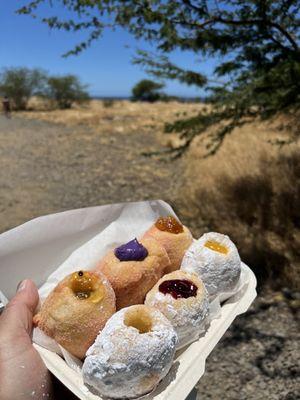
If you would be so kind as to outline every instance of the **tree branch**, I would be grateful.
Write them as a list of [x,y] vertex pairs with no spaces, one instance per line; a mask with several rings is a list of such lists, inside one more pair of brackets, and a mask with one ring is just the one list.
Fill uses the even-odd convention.
[[269,25],[272,26],[278,30],[282,33],[292,45],[295,50],[298,51],[299,51],[299,47],[295,40],[292,37],[282,26],[277,23],[274,23],[270,22]]
[[193,4],[192,4],[190,0],[182,0],[182,3],[186,5],[192,9],[198,12],[199,14],[199,12],[203,13],[204,10],[198,7]]
[[[297,52],[299,51],[299,47],[297,43],[287,31],[279,24],[275,22],[269,21],[267,19],[233,20],[227,20],[219,16],[214,16],[200,24],[192,22],[176,20],[172,20],[173,23],[185,25],[202,29],[211,24],[218,23],[218,22],[227,25],[260,25],[264,23],[267,25],[276,29],[289,41],[295,51]],[[286,50],[291,50],[284,46],[281,42],[277,41],[274,37],[270,35],[270,38],[282,48]],[[193,8],[197,10],[201,10],[199,8],[194,6],[187,0],[183,0],[184,3],[188,3]]]
[[224,24],[235,25],[258,25],[264,23],[270,26],[275,28],[281,32],[281,34],[285,36],[287,40],[291,43],[295,51],[296,51],[300,50],[297,44],[288,32],[280,25],[278,23],[266,20],[255,19],[251,20],[228,20],[224,19],[221,17],[216,17],[214,22],[219,22]]
[[206,26],[216,22],[215,19],[213,19],[207,20],[200,24],[199,23],[189,22],[185,20],[180,20],[172,19],[171,22],[173,22],[177,24],[186,25],[192,27],[194,27],[202,29],[206,27]]

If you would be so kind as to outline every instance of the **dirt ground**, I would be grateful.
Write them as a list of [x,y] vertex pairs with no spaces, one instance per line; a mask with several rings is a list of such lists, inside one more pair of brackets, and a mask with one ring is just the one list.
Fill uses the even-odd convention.
[[[160,198],[170,203],[187,225],[192,217],[180,210],[189,208],[189,204],[184,204],[184,179],[186,168],[184,158],[172,162],[146,157],[143,153],[161,148],[162,143],[173,146],[173,138],[162,138],[161,134],[163,122],[175,117],[194,114],[202,106],[192,104],[158,105],[150,109],[141,105],[133,104],[122,113],[122,107],[105,109],[97,103],[92,111],[88,109],[79,112],[34,112],[15,115],[9,120],[0,115],[0,231],[3,232],[34,217],[63,210],[122,201],[133,201]],[[238,400],[280,399],[291,400],[300,398],[299,341],[299,323],[296,312],[294,293],[262,292],[248,313],[238,318],[207,360],[206,371],[198,386],[199,400],[218,399]],[[201,231],[201,221],[192,221],[193,233]]]
[[[1,166],[0,175],[1,189],[0,230],[4,231],[27,220],[37,216],[69,209],[123,201],[133,201],[160,198],[173,204],[182,182],[182,161],[177,161],[171,164],[144,156],[142,153],[162,148],[158,136],[162,123],[158,109],[151,113],[139,109],[138,113],[140,120],[145,115],[143,123],[139,120],[134,108],[132,113],[127,109],[126,115],[120,116],[121,106],[115,111],[102,109],[101,120],[96,111],[84,110],[79,113],[70,110],[70,121],[66,110],[66,124],[62,125],[61,111],[27,113],[8,119],[0,117]],[[167,120],[170,116],[168,111],[163,117]],[[44,121],[47,117],[52,122]]]

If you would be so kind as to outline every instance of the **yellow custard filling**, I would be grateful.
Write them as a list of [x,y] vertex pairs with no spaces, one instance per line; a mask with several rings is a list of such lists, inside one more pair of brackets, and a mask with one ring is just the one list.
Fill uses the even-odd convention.
[[208,240],[204,245],[205,247],[209,248],[209,249],[223,254],[227,254],[228,252],[228,248],[215,241],[212,240]]
[[97,276],[86,271],[79,271],[72,274],[70,278],[70,287],[74,294],[77,299],[82,300],[87,300],[93,303],[98,303],[103,299],[105,294],[105,290],[104,286],[100,280]]
[[135,310],[131,310],[126,313],[124,318],[124,322],[126,326],[135,328],[141,333],[147,333],[151,331],[152,327],[152,323],[151,316],[144,310],[139,309]]

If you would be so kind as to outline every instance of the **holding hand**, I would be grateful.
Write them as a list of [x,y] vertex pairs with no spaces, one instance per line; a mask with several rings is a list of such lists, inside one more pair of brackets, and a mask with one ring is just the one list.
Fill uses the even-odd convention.
[[16,295],[8,304],[0,317],[0,400],[34,400],[53,399],[51,376],[36,349],[33,347],[31,338],[32,332],[32,318],[39,299],[37,288],[31,280],[24,280],[19,286]]

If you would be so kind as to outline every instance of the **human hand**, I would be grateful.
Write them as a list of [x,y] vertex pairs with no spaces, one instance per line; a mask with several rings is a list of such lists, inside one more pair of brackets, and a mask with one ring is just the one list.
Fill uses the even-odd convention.
[[19,286],[16,294],[6,307],[0,317],[0,400],[50,400],[54,399],[50,374],[37,351],[33,346],[31,338],[32,330],[32,319],[35,308],[37,307],[39,298],[37,288],[31,280],[24,280]]

